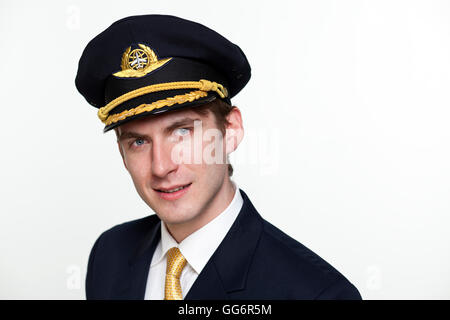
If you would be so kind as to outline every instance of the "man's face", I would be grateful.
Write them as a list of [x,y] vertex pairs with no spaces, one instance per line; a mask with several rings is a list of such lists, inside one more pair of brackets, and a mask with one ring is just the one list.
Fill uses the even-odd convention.
[[[125,165],[131,176],[138,194],[157,214],[159,218],[169,224],[176,224],[189,222],[195,219],[200,219],[218,206],[220,201],[219,197],[223,197],[225,183],[229,182],[226,155],[234,150],[238,144],[228,143],[228,147],[216,124],[214,115],[209,111],[207,115],[200,115],[188,109],[184,109],[155,116],[151,116],[125,123],[118,128],[119,148]],[[230,121],[234,122],[237,127],[242,126],[239,109],[235,108],[231,114]],[[179,191],[168,193],[167,191],[181,186],[185,188]]]

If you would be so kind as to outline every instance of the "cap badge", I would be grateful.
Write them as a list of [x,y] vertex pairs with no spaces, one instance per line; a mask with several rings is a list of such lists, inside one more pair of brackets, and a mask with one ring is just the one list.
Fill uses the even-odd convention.
[[131,47],[128,47],[125,51],[122,56],[121,65],[121,71],[112,74],[117,77],[140,77],[144,76],[150,72],[155,70],[159,68],[168,62],[172,58],[169,58],[158,60],[158,58],[154,51],[149,47],[142,44],[138,44],[138,48],[131,50]]

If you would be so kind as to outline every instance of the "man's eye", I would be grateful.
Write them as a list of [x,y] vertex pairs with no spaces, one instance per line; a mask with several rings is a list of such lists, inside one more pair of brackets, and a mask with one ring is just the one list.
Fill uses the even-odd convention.
[[144,144],[145,142],[145,140],[140,138],[139,138],[135,140],[134,140],[133,144],[137,146],[140,146]]
[[181,136],[187,136],[185,135],[189,134],[190,130],[190,128],[179,128],[176,130],[176,134],[180,135]]

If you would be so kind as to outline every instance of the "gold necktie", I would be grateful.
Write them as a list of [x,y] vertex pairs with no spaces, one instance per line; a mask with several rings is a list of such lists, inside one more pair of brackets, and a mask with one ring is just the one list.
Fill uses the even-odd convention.
[[172,248],[167,251],[167,263],[165,285],[165,300],[181,300],[183,299],[181,287],[180,280],[181,273],[187,262],[187,261],[176,246]]

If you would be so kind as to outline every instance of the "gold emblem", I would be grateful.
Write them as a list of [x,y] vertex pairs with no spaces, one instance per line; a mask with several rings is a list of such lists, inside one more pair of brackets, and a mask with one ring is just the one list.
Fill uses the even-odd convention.
[[145,51],[141,49],[133,49],[128,55],[128,68],[131,69],[137,70],[142,69],[148,65],[149,61],[149,57]]
[[122,57],[121,63],[121,67],[122,71],[117,72],[112,75],[119,77],[140,77],[144,76],[150,72],[159,68],[168,62],[172,58],[168,58],[159,60],[158,59],[154,51],[149,47],[142,44],[138,44],[139,48],[131,50],[131,46],[127,48]]

